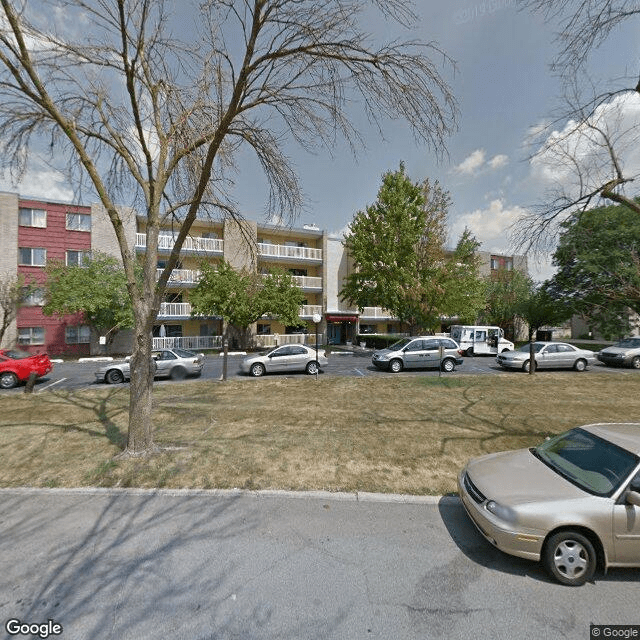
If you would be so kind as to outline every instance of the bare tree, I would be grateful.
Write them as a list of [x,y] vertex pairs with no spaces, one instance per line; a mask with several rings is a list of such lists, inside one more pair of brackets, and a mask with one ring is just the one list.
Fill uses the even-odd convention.
[[559,52],[551,67],[561,78],[565,89],[562,104],[546,127],[540,129],[530,142],[536,150],[531,157],[532,163],[554,178],[555,185],[544,195],[542,203],[531,210],[514,227],[514,237],[520,248],[547,250],[553,245],[561,222],[572,214],[601,204],[603,200],[623,204],[640,214],[640,206],[628,188],[640,175],[640,157],[635,157],[640,141],[640,122],[637,117],[640,100],[640,69],[635,69],[633,74],[611,80],[607,86],[590,81],[587,68],[589,57],[611,34],[621,22],[640,17],[640,8],[636,1],[616,0],[522,0],[523,5],[543,14],[558,27]]
[[[453,63],[435,44],[407,40],[378,45],[361,27],[366,9],[377,8],[390,21],[407,28],[415,21],[410,0],[215,0],[173,2],[157,0],[47,0],[20,3],[0,0],[0,134],[4,160],[18,176],[24,171],[29,147],[46,140],[55,156],[63,155],[78,188],[90,188],[106,209],[116,235],[127,276],[135,320],[127,456],[153,451],[151,333],[169,274],[175,266],[184,241],[199,211],[241,219],[232,197],[232,181],[240,148],[247,147],[256,155],[269,181],[268,210],[290,219],[303,203],[295,170],[284,150],[290,140],[305,148],[332,147],[338,137],[346,139],[355,151],[362,142],[354,123],[356,109],[382,130],[385,117],[405,118],[417,139],[442,154],[447,136],[455,126],[456,102],[439,68]],[[134,206],[146,216],[147,243],[141,284],[135,279],[134,260],[117,205],[130,193],[135,193]],[[174,224],[175,244],[161,276],[156,280],[159,229]],[[64,13],[59,25],[51,18]]]
[[16,317],[19,308],[23,301],[25,295],[24,280],[22,277],[8,274],[3,274],[0,278],[0,346],[8,329]]

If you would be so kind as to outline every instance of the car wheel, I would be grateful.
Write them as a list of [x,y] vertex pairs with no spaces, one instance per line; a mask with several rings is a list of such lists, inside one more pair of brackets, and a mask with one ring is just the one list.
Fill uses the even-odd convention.
[[586,361],[582,359],[578,359],[575,363],[573,368],[577,371],[584,371],[587,367],[587,363]]
[[522,366],[522,370],[527,373],[530,371],[530,360],[526,360],[523,364]]
[[505,349],[502,349],[502,353],[504,353],[509,351],[511,350],[507,348],[503,348]]
[[179,380],[183,380],[186,376],[187,372],[184,367],[179,366],[173,368],[170,373],[170,378],[175,381]]
[[470,347],[466,349],[465,354],[466,356],[471,357],[474,355],[474,351],[472,347]]
[[551,577],[563,584],[570,586],[579,586],[590,580],[594,575],[597,561],[594,546],[583,534],[570,530],[559,532],[550,537],[545,546],[543,553],[543,561],[545,568]]
[[122,372],[116,369],[108,371],[105,376],[105,381],[109,384],[119,384],[124,382],[124,376]]
[[442,361],[441,365],[442,371],[446,372],[450,372],[454,371],[455,365],[455,363],[453,359],[447,358]]
[[14,387],[18,384],[18,377],[12,372],[3,372],[0,376],[0,387],[4,389],[10,389]]
[[250,368],[250,372],[252,376],[257,377],[258,377],[262,376],[265,372],[265,368],[263,364],[259,363],[254,363]]
[[634,356],[631,362],[631,367],[635,369],[640,369],[640,356]]
[[389,370],[393,373],[397,373],[401,371],[403,367],[403,364],[401,360],[397,359],[393,359],[389,364]]
[[310,375],[316,375],[319,371],[319,366],[317,362],[315,361],[310,361],[306,366],[306,373]]

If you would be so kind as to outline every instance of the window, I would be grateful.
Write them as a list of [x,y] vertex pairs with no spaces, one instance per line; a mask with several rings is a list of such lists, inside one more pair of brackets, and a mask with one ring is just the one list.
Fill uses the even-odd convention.
[[90,342],[91,335],[90,326],[82,325],[80,326],[67,326],[65,329],[65,342],[68,344],[86,344]]
[[22,293],[21,297],[22,299],[22,303],[26,306],[43,306],[45,303],[45,293],[43,289],[30,289],[30,287],[23,287],[21,291]]
[[45,210],[25,208],[19,208],[19,225],[22,226],[46,228],[47,224],[46,212]]
[[266,324],[258,323],[257,326],[257,334],[260,335],[269,335],[271,332],[271,328],[270,324]]
[[66,252],[66,266],[79,266],[81,267],[86,266],[91,257],[91,251],[79,251],[71,250]]
[[18,344],[23,345],[37,345],[44,344],[44,338],[45,336],[43,327],[23,327],[18,329]]
[[19,264],[26,266],[46,266],[46,250],[43,248],[19,248]]
[[87,214],[73,213],[66,213],[66,226],[67,230],[80,231],[84,231],[91,232],[91,216]]

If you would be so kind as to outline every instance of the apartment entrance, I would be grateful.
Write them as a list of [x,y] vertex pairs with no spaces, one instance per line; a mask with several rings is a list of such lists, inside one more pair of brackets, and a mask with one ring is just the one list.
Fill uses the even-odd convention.
[[351,315],[346,315],[326,314],[327,328],[327,338],[328,344],[343,344],[354,341],[356,330],[357,316]]

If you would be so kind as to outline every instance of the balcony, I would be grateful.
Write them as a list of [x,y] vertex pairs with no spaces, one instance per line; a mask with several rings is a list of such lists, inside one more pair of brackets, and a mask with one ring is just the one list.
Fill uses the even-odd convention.
[[[204,238],[187,236],[184,241],[181,252],[186,253],[190,252],[193,253],[211,255],[222,255],[224,248],[224,240],[215,238]],[[164,252],[168,252],[172,250],[175,243],[174,237],[169,235],[160,235],[158,239],[158,250]],[[145,250],[147,245],[147,238],[146,234],[137,233],[135,248],[141,251]]]
[[364,307],[360,315],[360,320],[368,320],[372,319],[377,320],[396,320],[392,313],[380,307]]
[[303,290],[310,291],[308,290],[321,291],[322,289],[322,277],[300,276],[292,276],[294,284]]
[[275,244],[258,243],[258,255],[261,257],[275,260],[290,261],[304,261],[318,263],[322,263],[322,250],[308,247],[303,247]]
[[[167,282],[167,286],[192,286],[198,283],[201,276],[201,271],[197,270],[173,269]],[[157,269],[156,274],[156,281],[158,280],[163,270],[161,269]]]
[[157,318],[162,319],[172,318],[176,319],[183,318],[191,318],[191,305],[188,303],[161,303]]
[[307,318],[311,319],[314,314],[322,315],[322,305],[303,305],[300,309],[299,316],[302,318]]

